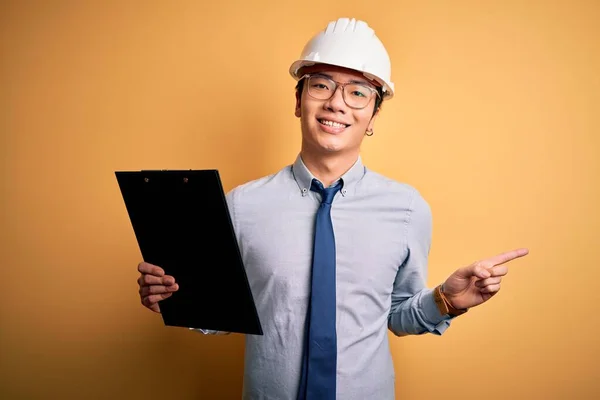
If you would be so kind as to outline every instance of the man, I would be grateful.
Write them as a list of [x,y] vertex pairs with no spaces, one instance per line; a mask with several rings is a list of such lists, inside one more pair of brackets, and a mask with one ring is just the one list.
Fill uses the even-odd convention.
[[[343,18],[332,22],[307,43],[299,60],[291,64],[290,73],[297,81],[295,115],[300,119],[302,138],[301,152],[293,164],[272,175],[239,186],[226,195],[231,215],[265,336],[247,336],[243,398],[252,400],[319,399],[394,399],[394,370],[388,343],[387,328],[397,335],[432,333],[440,335],[448,328],[451,319],[488,300],[500,289],[501,279],[507,272],[506,262],[527,254],[527,249],[519,249],[458,269],[442,284],[433,289],[426,288],[427,263],[431,236],[431,213],[427,203],[414,188],[394,181],[369,170],[363,165],[359,153],[363,137],[372,135],[382,101],[393,98],[394,86],[390,79],[390,62],[387,52],[371,28],[364,22]],[[159,301],[172,295],[179,287],[159,266],[141,263],[139,283],[142,303],[155,312],[160,312]]]

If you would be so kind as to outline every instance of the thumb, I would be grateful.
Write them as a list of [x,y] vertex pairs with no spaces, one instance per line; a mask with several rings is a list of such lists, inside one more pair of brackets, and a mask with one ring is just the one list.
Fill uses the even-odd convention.
[[458,276],[468,279],[474,276],[480,279],[485,279],[491,276],[491,273],[485,268],[477,263],[460,269],[456,271]]

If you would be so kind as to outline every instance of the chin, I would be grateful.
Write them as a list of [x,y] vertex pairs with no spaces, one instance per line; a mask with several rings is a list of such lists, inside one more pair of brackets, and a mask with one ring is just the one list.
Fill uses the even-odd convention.
[[325,152],[330,153],[339,152],[344,150],[347,148],[347,144],[342,142],[339,138],[320,138],[315,143],[316,147],[320,149]]
[[339,147],[333,146],[323,146],[322,148],[324,152],[331,154],[332,153],[338,153],[342,151],[344,149]]

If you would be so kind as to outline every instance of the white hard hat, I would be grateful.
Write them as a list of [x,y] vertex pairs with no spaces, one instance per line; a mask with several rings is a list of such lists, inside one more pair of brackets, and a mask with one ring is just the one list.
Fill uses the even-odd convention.
[[300,68],[317,64],[326,64],[348,68],[362,72],[365,77],[376,81],[382,85],[384,98],[391,99],[394,93],[394,85],[391,81],[391,65],[388,53],[374,31],[366,22],[354,19],[341,18],[329,23],[325,30],[318,33],[307,43],[302,51],[300,58],[291,65],[289,72],[296,80],[300,79],[299,72]]

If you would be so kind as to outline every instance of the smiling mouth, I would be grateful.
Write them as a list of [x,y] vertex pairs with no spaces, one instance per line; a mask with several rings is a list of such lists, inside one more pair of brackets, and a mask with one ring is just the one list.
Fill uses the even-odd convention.
[[331,127],[336,128],[346,128],[350,126],[350,125],[345,124],[328,120],[324,119],[317,119],[320,124]]

